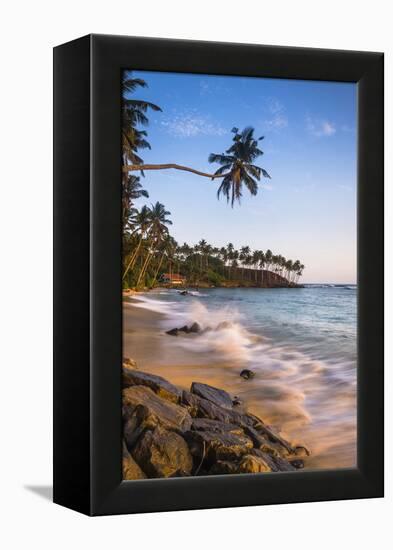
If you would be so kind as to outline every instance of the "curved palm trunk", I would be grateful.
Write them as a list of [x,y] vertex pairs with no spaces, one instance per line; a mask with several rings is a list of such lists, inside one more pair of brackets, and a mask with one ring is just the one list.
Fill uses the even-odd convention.
[[128,164],[123,165],[123,172],[137,171],[154,170],[171,169],[175,169],[190,172],[200,176],[207,177],[213,179],[220,178],[224,178],[227,174],[211,174],[200,171],[186,166],[180,165],[173,163],[168,163],[164,164],[145,164],[137,165],[133,164],[127,165]]
[[145,273],[153,255],[152,253],[148,252],[144,263],[138,278],[137,282],[137,286],[139,286],[140,283],[145,274]]
[[152,285],[153,287],[155,283],[159,272],[164,258],[165,254],[162,254],[158,267],[156,271],[153,280]]
[[132,255],[129,263],[123,275],[122,279],[124,280],[130,268],[134,265],[137,258],[138,253],[143,239],[144,234],[142,232],[142,234],[137,247]]

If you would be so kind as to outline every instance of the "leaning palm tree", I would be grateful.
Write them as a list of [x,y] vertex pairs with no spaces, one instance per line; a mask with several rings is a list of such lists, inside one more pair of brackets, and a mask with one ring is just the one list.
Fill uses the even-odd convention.
[[[263,136],[256,139],[253,135],[254,131],[253,127],[247,127],[241,132],[236,128],[231,129],[234,134],[232,146],[223,154],[215,154],[213,153],[209,155],[209,162],[214,163],[219,163],[221,166],[214,174],[208,173],[186,166],[180,165],[175,163],[145,164],[138,160],[133,161],[129,156],[130,163],[123,162],[123,174],[132,171],[141,171],[169,169],[175,169],[189,172],[212,179],[224,178],[218,190],[218,197],[223,193],[229,202],[231,194],[231,203],[232,208],[236,199],[240,202],[242,194],[242,186],[243,184],[248,188],[252,195],[257,195],[258,186],[261,176],[271,178],[266,170],[254,164],[254,161],[264,153],[258,146],[258,142],[263,139]],[[134,124],[135,120],[131,120],[131,124]]]
[[271,178],[266,170],[254,164],[255,160],[263,154],[258,142],[263,139],[263,136],[258,139],[254,138],[254,128],[247,127],[241,132],[236,128],[231,129],[234,134],[233,143],[229,149],[223,154],[215,154],[213,153],[209,155],[209,162],[214,163],[218,163],[222,166],[215,173],[216,176],[223,175],[223,180],[217,192],[218,199],[221,193],[227,198],[227,202],[231,201],[232,208],[236,199],[240,202],[243,183],[253,196],[257,194],[258,186],[261,176]]
[[146,257],[139,275],[137,282],[138,287],[146,273],[147,269],[157,247],[168,233],[168,225],[172,225],[172,221],[168,217],[171,213],[165,209],[165,206],[161,203],[157,201],[150,209],[150,220],[148,241],[149,240]]
[[158,251],[161,253],[161,257],[158,263],[158,265],[154,274],[153,280],[151,286],[154,287],[156,281],[164,259],[165,257],[169,258],[173,258],[176,247],[176,242],[173,237],[171,237],[168,232],[163,238]]
[[138,257],[139,252],[144,238],[146,234],[149,230],[151,225],[151,210],[147,206],[143,206],[140,211],[135,213],[132,219],[132,221],[140,232],[138,244],[129,259],[128,264],[124,272],[123,276],[123,280],[124,280],[128,272],[134,265]]

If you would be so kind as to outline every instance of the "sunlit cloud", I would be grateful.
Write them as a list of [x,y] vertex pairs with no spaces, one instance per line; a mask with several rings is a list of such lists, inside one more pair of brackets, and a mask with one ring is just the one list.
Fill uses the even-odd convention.
[[266,129],[280,131],[288,126],[288,118],[286,114],[286,110],[284,105],[276,98],[268,98],[266,107],[270,117],[263,121],[263,123]]
[[227,134],[228,130],[224,128],[218,123],[206,116],[199,114],[195,111],[190,111],[177,114],[170,118],[167,118],[161,121],[161,125],[165,131],[175,137],[184,138],[195,137],[200,135],[219,136]]
[[336,128],[335,124],[327,120],[314,119],[310,117],[306,117],[306,128],[310,134],[316,137],[330,137],[336,133]]

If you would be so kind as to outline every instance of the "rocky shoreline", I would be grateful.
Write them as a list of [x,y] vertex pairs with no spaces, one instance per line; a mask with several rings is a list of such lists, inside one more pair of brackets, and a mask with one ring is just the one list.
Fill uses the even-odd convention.
[[250,473],[295,471],[304,467],[310,453],[305,447],[292,445],[259,418],[249,413],[235,396],[231,397],[226,391],[203,383],[193,382],[189,391],[182,390],[159,376],[140,371],[133,359],[125,358],[123,362],[123,480]]

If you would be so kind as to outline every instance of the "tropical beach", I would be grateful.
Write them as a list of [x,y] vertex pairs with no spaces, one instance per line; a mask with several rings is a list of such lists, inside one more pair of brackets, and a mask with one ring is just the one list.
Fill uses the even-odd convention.
[[[349,468],[356,465],[356,376],[357,354],[356,216],[354,188],[356,169],[354,121],[356,104],[352,86],[321,83],[290,83],[278,81],[123,71],[122,185],[123,247],[123,478],[128,479],[257,473],[295,472],[301,469]],[[310,105],[334,114],[336,121],[310,116]],[[334,184],[330,171],[334,157]]]
[[[356,378],[355,312],[356,287],[305,288],[302,292],[315,295],[314,301],[325,301],[319,305],[320,318],[313,317],[313,323],[297,326],[295,319],[286,313],[284,323],[280,315],[275,315],[276,322],[272,324],[272,311],[259,318],[251,318],[251,310],[257,310],[254,297],[240,295],[255,292],[251,289],[235,289],[239,297],[231,300],[239,307],[220,306],[219,296],[213,307],[209,302],[215,298],[206,291],[182,298],[176,291],[163,290],[129,299],[124,304],[124,354],[133,357],[141,370],[164,377],[181,389],[188,389],[195,380],[226,390],[232,396],[237,398],[245,408],[277,429],[281,435],[296,445],[304,445],[311,451],[305,462],[307,468],[328,468],[351,467],[356,463]],[[172,328],[197,321],[202,330],[211,329],[202,334],[184,334],[174,337],[165,333]],[[346,301],[339,324],[335,319],[327,316],[334,314],[333,300]],[[276,291],[275,303],[271,307],[277,312],[277,304],[281,301],[288,309],[288,298],[276,293],[294,292],[285,289]],[[243,379],[239,373],[248,368],[256,374],[252,379]],[[333,344],[340,347],[340,352],[334,350]],[[306,299],[297,295],[297,302]],[[220,293],[232,292],[226,289]]]

